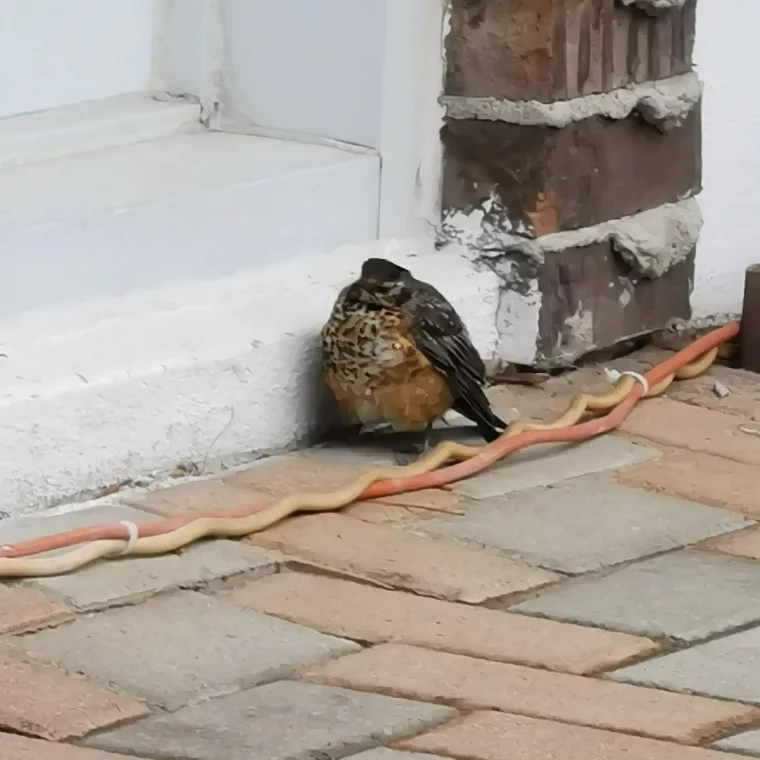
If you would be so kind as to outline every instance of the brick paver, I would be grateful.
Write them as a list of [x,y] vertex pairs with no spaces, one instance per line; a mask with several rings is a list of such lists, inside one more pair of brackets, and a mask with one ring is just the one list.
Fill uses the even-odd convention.
[[22,661],[5,651],[0,651],[0,728],[56,741],[84,735],[94,730],[146,715],[148,711],[145,705],[131,698],[119,695],[96,684],[52,668]]
[[465,541],[474,546],[485,545],[506,552],[517,553],[528,561],[550,569],[574,574],[592,571],[739,529],[750,524],[744,517],[719,509],[666,496],[628,488],[592,477],[582,477],[548,488],[535,488],[509,495],[480,501],[469,509],[465,517],[436,517],[415,528],[420,533]]
[[720,736],[727,728],[734,728],[760,720],[760,709],[741,704],[676,694],[602,680],[552,672],[401,645],[387,644],[333,661],[321,667],[308,670],[303,676],[306,680],[344,688],[376,692],[410,699],[447,704],[464,711],[495,710],[694,744]]
[[374,525],[333,513],[297,517],[249,538],[263,547],[278,549],[320,566],[363,579],[443,599],[478,603],[487,599],[526,590],[560,580],[557,575],[513,560],[471,550],[452,543],[414,536],[384,525]]
[[615,733],[603,730],[493,712],[476,712],[455,723],[443,726],[431,733],[396,743],[400,749],[431,753],[470,760],[555,760],[616,760],[629,757],[644,760],[739,760],[740,756],[701,748],[681,746],[668,742]]
[[0,583],[0,635],[18,633],[55,625],[73,618],[73,614],[65,605],[49,599],[38,590],[19,586],[10,586]]
[[[0,759],[5,760],[138,760],[135,756],[122,754],[116,755],[99,751],[69,745],[34,739],[12,734],[0,733]],[[405,760],[413,760],[411,757]]]
[[621,431],[663,444],[719,456],[752,465],[760,465],[760,437],[741,431],[741,427],[758,428],[758,423],[751,423],[743,418],[666,399],[659,398],[637,405],[621,426]]
[[284,618],[331,634],[375,643],[392,641],[499,661],[520,663],[573,673],[586,673],[613,666],[623,661],[655,653],[660,648],[650,640],[612,632],[453,603],[375,588],[339,579],[290,573],[261,579],[235,590],[229,599],[235,603]]
[[760,500],[757,493],[760,480],[760,467],[746,464],[721,457],[702,453],[675,449],[666,452],[660,460],[622,471],[616,476],[619,483],[677,496],[714,506],[730,509],[755,518],[760,518]]
[[170,715],[158,715],[136,724],[96,735],[87,740],[86,745],[118,752],[132,752],[144,757],[154,756],[158,747],[161,757],[191,758],[195,760],[271,760],[275,758],[302,760],[340,758],[423,731],[454,717],[455,711],[445,707],[303,683],[279,682],[183,709]]
[[456,491],[474,499],[484,499],[530,488],[555,484],[574,477],[632,466],[659,456],[659,452],[655,449],[628,441],[621,438],[606,437],[593,439],[576,444],[549,444],[530,448],[516,453],[474,478],[466,479],[453,485]]
[[80,672],[103,683],[117,684],[123,690],[164,708],[174,710],[194,699],[208,698],[284,676],[294,669],[358,649],[356,644],[322,634],[282,620],[238,608],[221,599],[210,598],[194,592],[185,592],[148,601],[139,606],[114,609],[92,617],[82,618],[62,628],[36,633],[16,639],[18,650],[37,660],[57,663],[67,670]]
[[[760,527],[754,527],[737,533],[711,540],[704,545],[703,548],[739,557],[743,557],[756,560],[760,560]],[[760,480],[757,485],[760,486]]]

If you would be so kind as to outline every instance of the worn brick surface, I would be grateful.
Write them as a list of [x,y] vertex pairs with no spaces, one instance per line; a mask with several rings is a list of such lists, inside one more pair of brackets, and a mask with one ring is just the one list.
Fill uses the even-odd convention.
[[143,494],[126,495],[123,499],[143,510],[166,517],[174,517],[196,512],[204,512],[222,510],[233,510],[251,507],[259,504],[263,506],[273,501],[273,497],[265,493],[258,493],[252,489],[237,487],[227,484],[218,479],[193,481]]
[[[368,469],[378,466],[374,461],[366,461],[364,457],[351,456],[339,451],[326,452],[322,449],[321,453],[275,457],[259,462],[249,468],[224,477],[222,482],[237,487],[246,488],[278,498],[300,492],[309,493],[329,491],[346,486]],[[427,489],[422,491],[385,497],[367,504],[393,505],[399,507],[426,507],[445,511],[456,507],[459,500],[455,494],[439,489]],[[382,460],[378,465],[387,466]]]
[[368,691],[423,701],[448,704],[463,711],[495,710],[695,744],[720,735],[722,731],[760,720],[760,710],[742,704],[681,695],[618,683],[540,670],[389,643],[355,655],[347,656],[306,672],[303,677],[307,680],[339,687]]
[[580,573],[591,571],[739,529],[750,524],[745,518],[720,509],[693,503],[654,493],[628,488],[588,476],[547,488],[537,488],[481,501],[471,507],[464,517],[437,517],[414,526],[415,532],[482,545],[517,554],[529,562],[563,572]]
[[616,679],[651,685],[679,691],[687,691],[725,698],[760,704],[760,628],[753,628],[746,631],[734,634],[650,661],[637,664],[617,671],[609,676]]
[[286,675],[293,669],[330,657],[357,650],[357,645],[316,632],[288,622],[237,607],[220,599],[206,597],[193,591],[151,600],[138,606],[114,609],[89,618],[82,618],[56,631],[44,631],[17,639],[19,650],[38,660],[58,663],[67,670],[81,672],[103,683],[114,683],[126,691],[168,709],[175,709],[193,699],[203,699],[254,685],[263,681]]
[[760,500],[757,495],[757,489],[760,482],[760,467],[745,464],[717,456],[696,452],[673,449],[666,452],[660,460],[622,471],[615,478],[622,484],[677,496],[703,503],[732,510],[754,518],[760,518]]
[[159,747],[161,757],[180,757],[201,760],[270,760],[277,757],[292,760],[333,760],[419,732],[453,717],[455,711],[444,707],[314,685],[290,682],[279,682],[183,709],[171,715],[155,716],[138,724],[98,735],[87,740],[87,745],[118,752],[133,752],[141,756],[153,756]]
[[279,554],[241,542],[218,540],[193,544],[178,554],[168,554],[156,557],[115,559],[85,567],[75,573],[39,579],[29,582],[51,594],[57,594],[74,609],[85,610],[113,605],[138,602],[160,591],[177,587],[188,588],[246,572],[263,575],[275,571],[282,558]]
[[[137,760],[136,756],[121,754],[117,755],[65,744],[57,743],[10,734],[0,733],[0,759],[5,760]],[[414,760],[412,757],[406,760]]]
[[697,106],[681,126],[665,132],[635,116],[614,120],[596,117],[574,122],[562,129],[482,120],[449,120],[441,132],[445,153],[443,188],[443,209],[470,210],[495,197],[513,229],[525,228],[538,237],[566,230],[590,226],[675,202],[697,191],[701,185],[701,127],[700,112]]
[[484,499],[534,487],[549,485],[587,474],[628,467],[659,457],[659,452],[655,449],[630,442],[621,438],[600,437],[576,444],[549,444],[532,447],[514,454],[475,477],[455,483],[454,489],[465,496],[476,499]]
[[451,94],[545,101],[568,98],[685,72],[690,68],[694,42],[696,3],[692,0],[682,8],[654,18],[641,9],[624,6],[611,0],[591,4],[578,0],[567,0],[559,5],[553,0],[502,0],[498,2],[454,0],[451,13],[451,28],[447,43],[447,92]]
[[249,540],[266,547],[278,549],[312,563],[360,578],[444,599],[477,603],[490,598],[525,590],[557,580],[558,576],[508,559],[470,550],[454,544],[410,535],[383,525],[372,525],[336,514],[322,514],[293,519],[252,536]]
[[629,757],[644,760],[738,760],[739,756],[701,748],[680,746],[674,743],[615,733],[603,730],[493,712],[476,712],[457,722],[442,727],[430,733],[397,743],[400,749],[478,760],[555,760],[616,760]]
[[603,577],[580,579],[548,591],[539,597],[516,605],[514,609],[528,613],[536,613],[560,619],[601,626],[643,635],[666,636],[682,641],[692,642],[760,620],[760,564],[739,558],[698,551],[683,551],[630,565]]
[[[760,756],[760,729],[758,730],[744,732],[730,737],[716,743],[716,747],[729,751],[734,751],[753,756]],[[375,760],[382,760],[382,758],[378,758]],[[391,757],[387,760],[393,760]]]
[[622,431],[663,444],[722,457],[752,465],[760,465],[760,435],[743,432],[741,428],[760,431],[757,425],[735,416],[661,398],[648,400],[645,404],[637,405],[621,426]]
[[[755,527],[741,532],[709,541],[702,547],[714,551],[718,551],[727,554],[756,560],[760,560],[760,528]],[[760,481],[756,482],[760,485]]]
[[609,667],[631,658],[653,654],[659,649],[653,641],[623,634],[453,603],[380,589],[338,579],[289,573],[258,580],[234,591],[230,599],[235,603],[312,627],[324,632],[370,642],[397,642],[494,660],[519,663],[574,673],[585,673]]
[[55,625],[73,618],[71,611],[64,605],[49,599],[38,590],[16,586],[10,586],[0,583],[0,634],[9,634],[22,632]]
[[91,731],[147,714],[146,706],[128,697],[118,695],[96,684],[49,667],[25,662],[12,656],[6,651],[0,651],[0,680],[2,696],[0,700],[0,728],[56,741],[84,735]]

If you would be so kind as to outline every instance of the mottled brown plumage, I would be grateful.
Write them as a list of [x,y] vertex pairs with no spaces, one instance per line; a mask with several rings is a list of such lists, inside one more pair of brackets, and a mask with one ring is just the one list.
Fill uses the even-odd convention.
[[322,333],[323,364],[326,381],[342,408],[355,422],[370,426],[385,422],[400,431],[428,431],[435,420],[452,408],[475,423],[486,440],[494,440],[506,425],[493,412],[483,391],[485,368],[459,316],[449,302],[431,285],[414,279],[410,272],[384,259],[373,258],[365,262],[359,279],[341,291]]

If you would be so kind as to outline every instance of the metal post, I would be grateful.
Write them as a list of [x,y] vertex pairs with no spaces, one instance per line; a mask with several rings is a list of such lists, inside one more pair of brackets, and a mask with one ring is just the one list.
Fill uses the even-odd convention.
[[745,275],[744,297],[741,322],[740,343],[741,368],[760,374],[760,264],[756,264],[747,268]]

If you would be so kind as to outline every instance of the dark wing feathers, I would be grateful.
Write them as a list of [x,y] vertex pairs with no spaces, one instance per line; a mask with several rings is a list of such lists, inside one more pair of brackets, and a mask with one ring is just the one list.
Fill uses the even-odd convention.
[[466,329],[455,309],[436,289],[426,283],[415,281],[414,293],[405,306],[411,315],[410,336],[419,350],[436,368],[446,376],[456,400],[453,409],[477,423],[487,441],[498,437],[495,427],[503,429],[507,426],[494,413],[483,391],[485,380],[485,367],[479,354],[472,344]]

